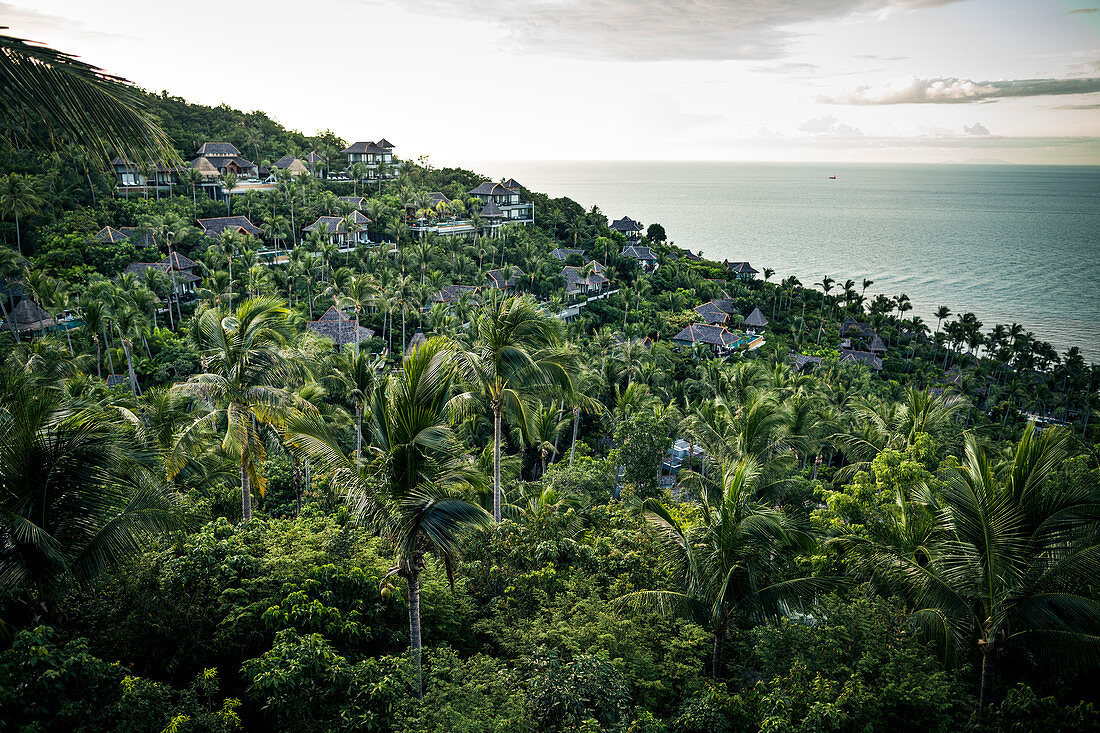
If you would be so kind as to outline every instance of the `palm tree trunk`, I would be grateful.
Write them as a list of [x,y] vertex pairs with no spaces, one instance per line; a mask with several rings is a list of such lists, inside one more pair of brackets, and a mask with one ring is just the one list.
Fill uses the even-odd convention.
[[985,652],[983,656],[979,705],[979,718],[983,717],[986,709],[991,701],[994,678],[994,662],[992,652]]
[[357,403],[355,408],[356,414],[356,460],[357,462],[361,459],[362,437],[362,405]]
[[135,401],[137,400],[138,392],[136,376],[132,363],[131,349],[130,346],[124,337],[122,341],[127,362],[129,379]]
[[407,577],[409,600],[410,654],[415,669],[417,681],[416,695],[419,700],[423,694],[423,687],[421,667],[421,652],[422,646],[421,633],[419,571],[412,570]]
[[573,429],[570,453],[569,465],[572,465],[574,456],[579,423],[579,417],[580,409],[574,406],[573,413]]
[[292,475],[296,496],[296,517],[300,517],[302,512],[302,502],[303,498],[302,481],[302,471],[300,461],[296,456],[292,456]]
[[247,468],[247,460],[245,455],[242,455],[240,466],[240,474],[242,498],[242,516],[244,521],[248,521],[252,519],[252,506],[250,486],[250,481]]
[[715,632],[714,637],[712,657],[711,672],[713,679],[718,679],[720,674],[723,648],[724,642],[724,635]]
[[501,477],[500,473],[501,459],[501,434],[502,412],[500,404],[494,404],[493,409],[494,439],[494,464],[493,487],[493,512],[494,520],[498,523],[502,522],[501,503]]
[[115,373],[113,363],[113,358],[111,352],[111,346],[109,341],[107,337],[106,327],[104,325],[104,340],[106,348],[107,354],[108,363],[111,375]]
[[17,249],[20,255],[22,255],[21,245],[21,241],[19,217],[19,207],[17,203],[13,207],[14,213],[16,230],[17,242]]

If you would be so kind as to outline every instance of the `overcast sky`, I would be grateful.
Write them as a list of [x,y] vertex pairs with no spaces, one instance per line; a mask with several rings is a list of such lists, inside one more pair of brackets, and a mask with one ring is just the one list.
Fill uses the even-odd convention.
[[403,158],[427,154],[435,164],[521,159],[876,161],[928,162],[994,160],[1027,163],[1100,163],[1100,0],[267,0],[111,1],[103,0],[24,0],[0,3],[0,21],[14,35],[49,43],[152,90],[165,90],[197,102],[264,110],[286,126],[310,133],[328,127],[350,141],[388,138]]

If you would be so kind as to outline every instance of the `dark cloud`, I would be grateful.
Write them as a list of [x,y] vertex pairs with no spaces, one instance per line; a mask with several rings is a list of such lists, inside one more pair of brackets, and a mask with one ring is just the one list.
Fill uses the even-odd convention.
[[914,77],[878,87],[867,85],[856,88],[853,92],[832,97],[818,98],[823,102],[835,104],[856,105],[937,104],[954,104],[993,101],[1005,98],[1076,94],[1088,94],[1100,92],[1100,78],[1034,79],[973,82],[972,80],[955,78],[918,78]]
[[577,58],[601,58],[634,61],[687,60],[773,59],[781,56],[789,42],[798,36],[790,27],[800,24],[844,18],[857,14],[913,10],[950,4],[961,0],[717,0],[695,0],[687,3],[664,0],[473,0],[410,0],[404,7],[423,14],[487,23],[506,30],[511,45],[519,50]]
[[863,136],[863,132],[859,129],[838,120],[831,115],[805,121],[798,127],[799,131],[815,135],[838,137],[856,137]]
[[963,125],[963,129],[966,134],[973,136],[988,136],[992,133],[985,126],[977,122],[972,126]]

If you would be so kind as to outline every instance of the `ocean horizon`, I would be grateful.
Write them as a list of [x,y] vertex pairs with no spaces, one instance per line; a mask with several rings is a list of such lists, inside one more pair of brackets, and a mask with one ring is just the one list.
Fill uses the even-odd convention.
[[1061,351],[1077,345],[1089,361],[1100,361],[1100,166],[1048,166],[982,163],[944,164],[885,164],[616,161],[480,161],[463,165],[494,178],[513,177],[528,188],[555,197],[568,196],[587,208],[596,205],[610,220],[628,215],[644,223],[662,223],[671,242],[713,259],[746,260],[759,270],[774,268],[774,282],[793,274],[807,287],[828,275],[838,281],[872,279],[866,294],[908,295],[915,307],[908,315],[919,315],[934,330],[934,309],[945,304],[955,313],[974,312],[987,332],[995,323],[1018,324]]

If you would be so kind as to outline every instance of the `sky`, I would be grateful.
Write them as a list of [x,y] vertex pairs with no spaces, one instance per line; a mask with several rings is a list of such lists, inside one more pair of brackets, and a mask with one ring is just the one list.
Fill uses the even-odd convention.
[[80,0],[0,1],[0,22],[13,35],[50,44],[153,91],[164,90],[195,102],[264,110],[282,124],[309,134],[328,128],[349,141],[389,139],[403,159],[427,155],[436,166],[507,160],[699,160],[1100,164],[1100,0],[309,0],[191,0],[187,2]]

